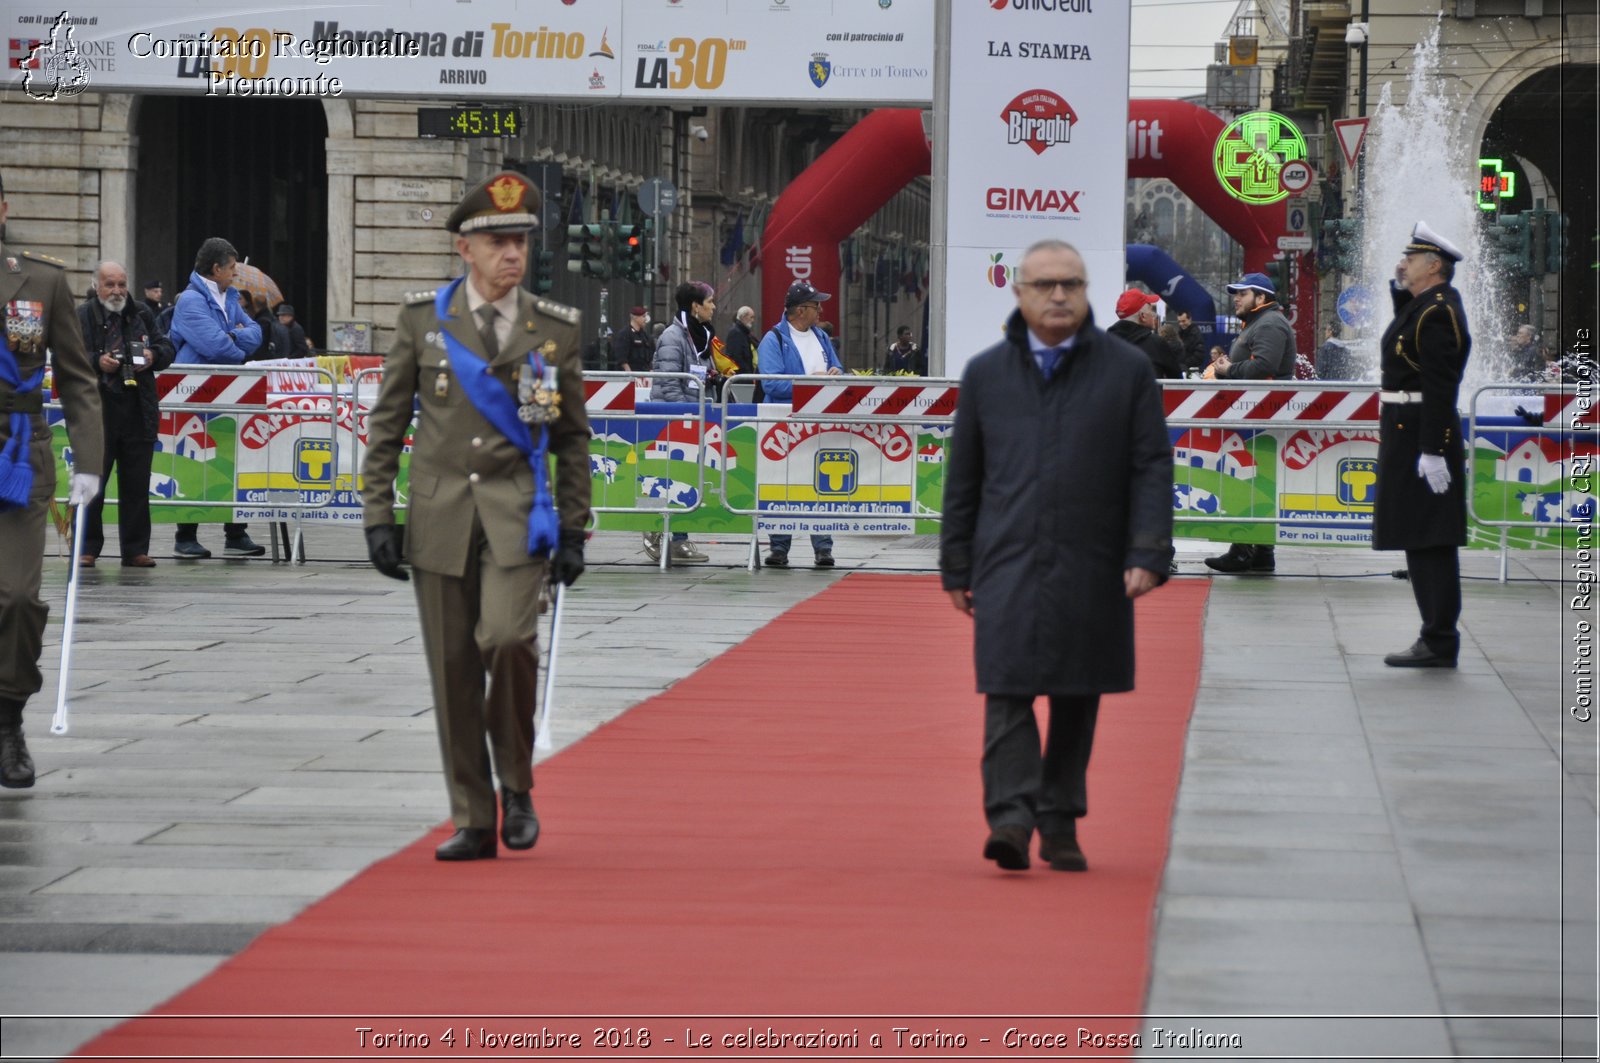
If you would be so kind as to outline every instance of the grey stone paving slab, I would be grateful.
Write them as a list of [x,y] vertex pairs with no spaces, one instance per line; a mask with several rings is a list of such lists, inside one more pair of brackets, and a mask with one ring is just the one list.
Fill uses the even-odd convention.
[[332,891],[351,877],[347,871],[288,870],[284,869],[85,867],[59,878],[35,892],[49,894],[70,893],[120,896],[125,893],[168,896],[214,895],[223,894],[237,898],[264,896],[316,897]]

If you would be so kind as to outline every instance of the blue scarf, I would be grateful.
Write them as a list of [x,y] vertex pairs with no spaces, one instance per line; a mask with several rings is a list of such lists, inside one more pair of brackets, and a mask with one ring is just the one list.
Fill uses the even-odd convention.
[[[34,473],[28,448],[31,436],[31,415],[15,411],[10,416],[9,429],[10,437],[0,453],[0,510],[26,506],[32,489]],[[12,386],[17,397],[39,389],[44,373],[43,365],[24,382],[15,356],[4,338],[0,336],[0,380]]]
[[[492,375],[488,362],[471,351],[447,331],[440,330],[451,366],[471,403],[494,427],[527,456],[535,478],[536,492],[529,516],[528,549],[529,556],[544,557],[552,553],[559,544],[559,522],[550,490],[547,455],[548,424],[540,424],[537,446],[534,441],[531,427],[517,417],[518,404],[498,379]],[[452,320],[447,308],[465,278],[460,276],[436,296],[436,315],[440,321]],[[543,379],[543,364],[536,352],[529,355],[536,379]]]

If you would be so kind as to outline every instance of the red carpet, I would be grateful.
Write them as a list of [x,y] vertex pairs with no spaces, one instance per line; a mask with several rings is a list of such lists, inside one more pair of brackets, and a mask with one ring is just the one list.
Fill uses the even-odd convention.
[[[985,833],[977,772],[982,704],[974,692],[970,627],[931,578],[853,575],[787,613],[673,689],[637,707],[537,769],[536,803],[546,829],[536,850],[471,865],[440,865],[430,857],[445,828],[368,871],[251,946],[150,1016],[128,1022],[86,1046],[80,1055],[120,1058],[494,1057],[529,1053],[513,1044],[481,1045],[481,1034],[579,1033],[583,1054],[848,1056],[851,1046],[723,1044],[724,1033],[858,1033],[862,1055],[897,1055],[894,1025],[928,1036],[921,1053],[960,1032],[968,1046],[944,1044],[939,1054],[1065,1054],[1062,1049],[1004,1050],[1004,1030],[1076,1036],[1073,1018],[1011,1021],[1012,1016],[1138,1015],[1144,1003],[1152,921],[1199,664],[1206,581],[1175,581],[1138,603],[1139,691],[1105,699],[1090,774],[1091,814],[1079,828],[1091,872],[1003,874],[979,856]],[[1135,1030],[1132,1018],[1083,1022],[1103,1034]],[[357,1029],[405,1036],[375,1049]],[[618,1028],[609,1045],[594,1046],[596,1028]],[[714,1039],[686,1050],[685,1029]],[[546,1046],[543,1057],[581,1054]]]

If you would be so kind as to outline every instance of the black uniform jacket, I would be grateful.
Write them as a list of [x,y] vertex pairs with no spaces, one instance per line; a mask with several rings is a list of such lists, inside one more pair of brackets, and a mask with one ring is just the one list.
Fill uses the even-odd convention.
[[[1375,549],[1405,549],[1465,544],[1467,479],[1460,416],[1457,406],[1459,388],[1472,343],[1459,293],[1449,284],[1441,284],[1413,296],[1405,289],[1391,288],[1397,313],[1381,339],[1381,390],[1421,394],[1420,403],[1382,403],[1373,542]],[[1417,472],[1418,456],[1424,453],[1444,456],[1452,479],[1446,493],[1434,494]]]

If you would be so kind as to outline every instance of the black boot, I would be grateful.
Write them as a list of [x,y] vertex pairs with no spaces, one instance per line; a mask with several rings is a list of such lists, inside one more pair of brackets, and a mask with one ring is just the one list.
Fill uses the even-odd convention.
[[0,722],[0,786],[7,788],[31,788],[35,781],[35,768],[29,752],[20,722]]
[[1256,546],[1252,549],[1252,556],[1249,571],[1253,572],[1270,573],[1275,572],[1275,546]]
[[1254,548],[1246,544],[1233,544],[1226,553],[1205,559],[1205,565],[1216,571],[1229,574],[1242,573],[1251,570],[1254,557]]

